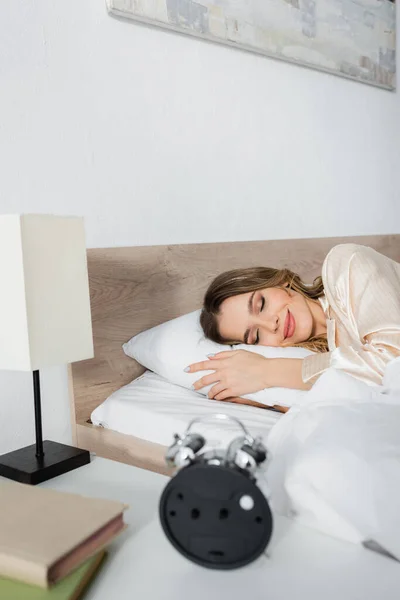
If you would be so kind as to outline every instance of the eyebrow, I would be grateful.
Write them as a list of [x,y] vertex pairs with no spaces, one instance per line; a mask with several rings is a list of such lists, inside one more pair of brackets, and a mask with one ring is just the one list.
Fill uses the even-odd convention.
[[253,300],[255,293],[255,291],[254,290],[250,297],[248,303],[248,311],[251,315],[253,312]]
[[[248,302],[248,310],[249,314],[253,314],[253,301],[255,293],[255,290],[251,295]],[[247,344],[248,342],[248,338],[250,334],[250,330],[249,328],[245,331],[244,338],[244,343]]]

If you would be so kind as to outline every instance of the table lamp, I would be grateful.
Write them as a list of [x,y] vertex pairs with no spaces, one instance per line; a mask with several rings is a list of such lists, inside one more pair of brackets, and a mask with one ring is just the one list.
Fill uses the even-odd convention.
[[33,387],[35,418],[36,444],[31,445],[0,456],[0,475],[23,483],[37,484],[74,469],[90,462],[90,452],[52,441],[42,439],[42,426],[39,369],[78,361],[94,357],[84,227],[83,218],[40,215],[2,215],[0,219],[0,369],[33,372]]

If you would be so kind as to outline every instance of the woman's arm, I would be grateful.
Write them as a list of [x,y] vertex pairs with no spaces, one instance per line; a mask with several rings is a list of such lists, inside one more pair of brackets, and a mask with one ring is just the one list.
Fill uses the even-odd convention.
[[[386,367],[392,360],[400,356],[400,264],[368,247],[351,244],[345,244],[332,249],[324,262],[322,273],[326,297],[331,308],[332,316],[337,322],[336,350],[333,354],[329,366],[342,370],[370,384],[381,384]],[[312,372],[304,369],[303,373],[305,381]],[[316,357],[312,357],[306,361],[311,363]]]
[[265,359],[272,364],[268,366],[269,374],[269,379],[270,385],[265,387],[281,387],[309,391],[312,387],[312,382],[305,383],[302,376],[303,366],[303,359],[294,359],[278,358],[276,359]]
[[243,350],[218,353],[209,360],[193,364],[188,368],[188,372],[208,371],[212,369],[213,373],[205,375],[194,384],[194,389],[198,390],[206,386],[214,384],[210,391],[208,396],[217,400],[225,400],[232,397],[238,397],[256,392],[266,388],[281,387],[303,390],[311,390],[312,384],[303,382],[302,375],[302,359],[287,359],[283,358],[269,359],[257,354]]

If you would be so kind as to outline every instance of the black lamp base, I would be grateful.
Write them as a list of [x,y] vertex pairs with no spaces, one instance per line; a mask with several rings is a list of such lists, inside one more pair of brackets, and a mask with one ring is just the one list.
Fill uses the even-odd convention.
[[40,458],[36,458],[36,448],[35,444],[17,450],[0,456],[0,475],[9,479],[23,483],[34,485],[38,484],[75,469],[84,465],[90,463],[90,453],[88,451],[47,440],[43,442],[44,457]]

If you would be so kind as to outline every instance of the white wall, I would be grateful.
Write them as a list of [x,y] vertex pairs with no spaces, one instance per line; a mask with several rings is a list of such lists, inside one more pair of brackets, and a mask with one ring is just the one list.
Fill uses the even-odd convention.
[[[89,247],[386,233],[399,232],[400,104],[396,94],[250,54],[109,18],[102,0],[1,0],[0,9],[0,212],[49,212],[85,215]],[[0,373],[0,453],[33,442],[33,419],[30,374],[4,373]],[[44,433],[51,438],[68,442],[70,434],[65,367],[43,372]]]

